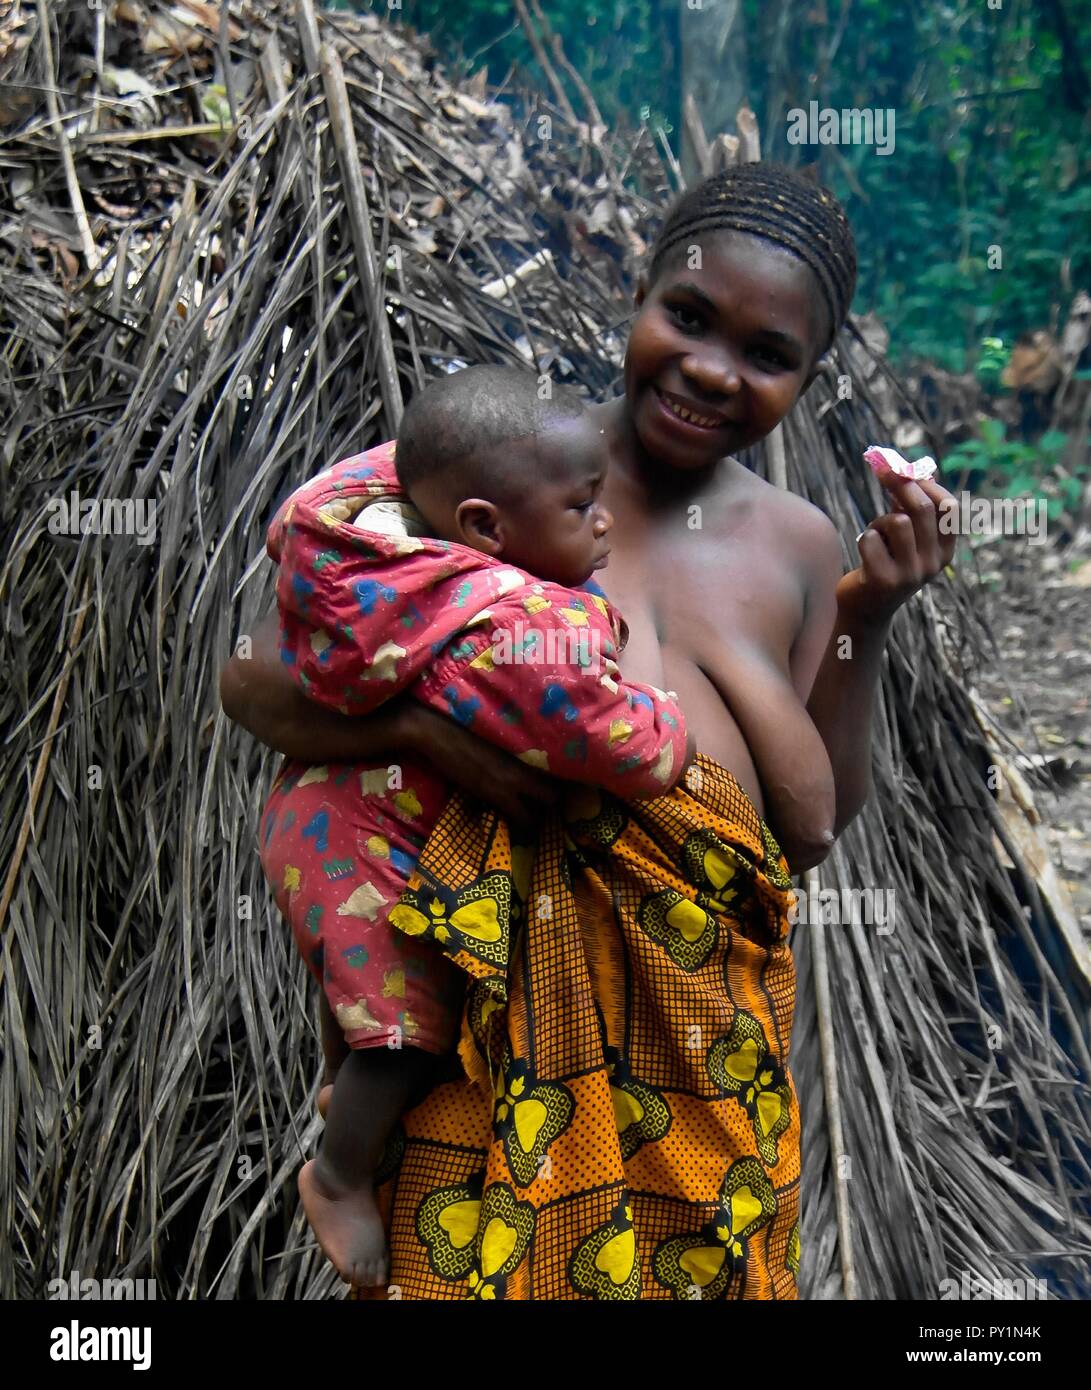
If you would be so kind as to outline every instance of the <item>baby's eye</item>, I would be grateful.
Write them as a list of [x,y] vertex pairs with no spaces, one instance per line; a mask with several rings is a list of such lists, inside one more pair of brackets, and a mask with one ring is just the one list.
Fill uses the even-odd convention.
[[575,509],[581,512],[588,512],[593,505],[595,499],[592,497],[583,502],[577,504]]

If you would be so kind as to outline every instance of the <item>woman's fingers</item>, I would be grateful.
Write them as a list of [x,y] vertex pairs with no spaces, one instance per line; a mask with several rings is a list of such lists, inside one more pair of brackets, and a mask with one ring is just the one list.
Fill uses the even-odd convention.
[[[881,591],[894,591],[898,586],[899,574],[897,564],[877,523],[873,522],[860,536],[857,543],[865,578],[869,584]],[[880,518],[883,522],[889,518]]]
[[928,481],[919,485],[933,503],[936,512],[941,565],[945,568],[952,563],[956,546],[959,528],[958,523],[958,502],[954,495],[933,480]]
[[952,494],[933,479],[916,481],[902,478],[889,471],[879,479],[890,495],[894,512],[907,514],[913,522],[918,554],[929,578],[952,562],[957,538],[957,503]]
[[911,480],[901,480],[896,491],[892,488],[898,510],[893,515],[907,516],[912,524],[917,554],[923,566],[929,574],[934,573],[941,567],[939,530],[936,504],[922,484]]
[[902,478],[888,469],[879,472],[879,481],[890,493],[891,511],[873,520],[857,540],[861,563],[854,585],[846,588],[845,594],[866,611],[887,617],[953,560],[958,530],[957,503],[948,491],[931,479],[919,481]]
[[466,788],[507,817],[527,828],[535,826],[556,803],[559,793],[559,785],[547,776],[521,762],[513,756],[500,750],[489,748],[489,755],[481,765],[473,786]]
[[872,522],[870,528],[880,535],[889,554],[893,560],[900,583],[912,583],[924,579],[922,562],[918,545],[916,528],[910,514],[898,512],[885,515]]

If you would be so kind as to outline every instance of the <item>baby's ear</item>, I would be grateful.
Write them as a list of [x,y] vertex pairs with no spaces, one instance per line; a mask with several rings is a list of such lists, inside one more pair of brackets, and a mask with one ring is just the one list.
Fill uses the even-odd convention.
[[455,526],[460,542],[479,552],[495,556],[499,554],[503,546],[503,539],[498,509],[492,502],[478,498],[470,498],[458,504],[455,515]]

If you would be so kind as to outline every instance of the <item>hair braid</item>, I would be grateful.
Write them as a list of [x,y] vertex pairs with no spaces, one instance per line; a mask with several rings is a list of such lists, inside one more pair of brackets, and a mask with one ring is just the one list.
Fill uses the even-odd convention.
[[856,254],[853,233],[843,209],[833,194],[787,167],[760,161],[738,165],[702,181],[678,200],[670,212],[655,245],[649,276],[654,282],[668,253],[679,243],[711,231],[736,231],[758,236],[788,250],[807,264],[815,275],[829,311],[831,326],[826,349],[844,322],[850,306],[856,282]]

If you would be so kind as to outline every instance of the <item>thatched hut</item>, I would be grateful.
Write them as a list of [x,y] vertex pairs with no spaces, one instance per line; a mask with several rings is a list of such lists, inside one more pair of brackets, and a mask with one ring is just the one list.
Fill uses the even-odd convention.
[[[255,851],[256,822],[273,764],[219,712],[217,671],[271,603],[264,528],[277,499],[316,468],[390,434],[402,397],[452,361],[521,361],[604,394],[618,377],[634,273],[679,171],[648,129],[614,137],[553,99],[500,100],[480,79],[454,87],[414,36],[374,19],[280,3],[120,0],[69,8],[12,0],[0,34],[0,276],[4,652],[1,924],[0,1195],[15,1258],[0,1265],[0,1295],[32,1296],[69,1269],[156,1279],[162,1296],[326,1296],[335,1288],[298,1213],[293,1177],[319,1126],[313,1112],[317,1051],[302,973],[264,887]],[[794,1066],[805,1112],[804,1292],[813,1297],[938,1297],[942,1279],[1047,1277],[1054,1296],[1087,1293],[1089,1119],[1086,956],[1035,845],[1024,792],[972,694],[974,670],[990,653],[967,590],[953,577],[901,614],[887,660],[876,738],[876,798],[810,887],[872,885],[895,893],[897,927],[801,925],[794,934],[801,984]],[[851,542],[881,502],[859,454],[890,427],[876,414],[874,383],[898,389],[849,328],[833,365],[753,465],[817,502]]]

